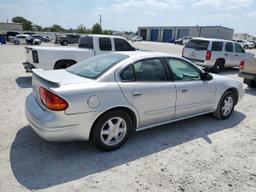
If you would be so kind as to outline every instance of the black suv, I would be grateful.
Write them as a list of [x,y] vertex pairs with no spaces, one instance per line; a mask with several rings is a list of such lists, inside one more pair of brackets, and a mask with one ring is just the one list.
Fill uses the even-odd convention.
[[81,35],[74,35],[69,34],[59,37],[59,43],[62,45],[74,44],[78,43],[80,36]]

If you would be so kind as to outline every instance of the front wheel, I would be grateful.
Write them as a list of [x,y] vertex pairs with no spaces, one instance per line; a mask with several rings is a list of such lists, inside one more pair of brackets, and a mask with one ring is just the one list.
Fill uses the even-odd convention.
[[234,109],[235,103],[235,96],[233,92],[229,91],[227,91],[222,97],[220,101],[217,109],[213,114],[213,116],[219,119],[228,119],[232,113]]
[[132,129],[132,121],[130,117],[127,113],[123,111],[118,110],[116,111],[112,111],[105,114],[98,119],[94,126],[94,128],[92,138],[93,143],[95,144],[97,148],[104,151],[108,151],[113,150],[118,148],[124,144],[128,138]]
[[244,48],[247,49],[250,47],[247,45],[245,45]]

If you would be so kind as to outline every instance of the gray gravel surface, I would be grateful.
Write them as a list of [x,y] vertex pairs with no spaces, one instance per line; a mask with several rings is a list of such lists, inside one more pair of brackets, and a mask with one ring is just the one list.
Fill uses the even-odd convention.
[[[118,150],[106,153],[98,151],[94,146],[87,142],[52,143],[44,141],[35,134],[28,125],[24,113],[24,104],[26,96],[31,92],[31,74],[26,74],[21,64],[25,59],[24,46],[0,45],[0,160],[0,192],[35,191],[107,191],[159,191],[197,191],[208,191],[212,192],[231,191],[241,192],[245,191],[252,192],[256,190],[256,89],[249,89],[245,85],[246,95],[236,108],[230,119],[222,121],[215,119],[209,115],[198,117],[140,132],[133,134],[126,144]],[[180,55],[182,47],[177,45],[144,42],[133,43],[138,48],[156,51],[168,52]],[[237,69],[229,69],[220,74],[239,79]]]

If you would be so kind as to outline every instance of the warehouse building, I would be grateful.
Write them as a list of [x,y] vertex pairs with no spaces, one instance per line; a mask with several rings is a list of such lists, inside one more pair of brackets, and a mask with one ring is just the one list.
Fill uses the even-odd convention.
[[149,41],[169,42],[173,42],[176,40],[185,36],[200,37],[211,38],[215,38],[231,40],[233,39],[234,30],[233,29],[221,26],[171,26],[169,27],[138,27],[138,33],[144,40]]
[[18,23],[12,23],[0,22],[0,34],[6,34],[6,33],[11,31],[12,32],[17,32],[21,33],[23,30],[22,24]]
[[253,35],[245,33],[235,33],[233,39],[236,40],[243,40],[252,41],[256,41],[256,35]]

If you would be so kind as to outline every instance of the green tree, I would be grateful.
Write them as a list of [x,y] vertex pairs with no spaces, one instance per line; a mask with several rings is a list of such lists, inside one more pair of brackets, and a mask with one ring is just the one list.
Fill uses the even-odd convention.
[[88,31],[84,25],[80,24],[75,30],[76,33],[87,33]]
[[43,31],[43,27],[39,25],[33,25],[32,29],[33,27],[33,31]]
[[49,30],[52,32],[61,32],[65,30],[59,25],[55,24],[54,24],[50,27],[49,26]]
[[32,26],[32,22],[20,16],[15,16],[17,17],[12,18],[12,22],[18,23],[22,24],[23,28],[23,30],[33,30]]
[[91,33],[92,32],[94,34],[102,34],[102,28],[99,23],[97,23],[93,25]]
[[108,35],[112,35],[113,33],[113,31],[111,30],[103,30],[103,34]]

